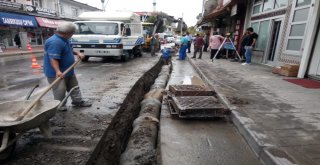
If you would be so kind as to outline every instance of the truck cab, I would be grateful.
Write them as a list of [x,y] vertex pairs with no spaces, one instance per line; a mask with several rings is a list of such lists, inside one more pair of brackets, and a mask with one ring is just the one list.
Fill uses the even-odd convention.
[[133,21],[132,16],[134,16],[134,13],[126,13],[126,15],[122,15],[125,13],[112,13],[114,14],[103,12],[85,12],[78,17],[84,20],[74,22],[77,28],[75,33],[71,39],[71,43],[75,51],[79,51],[85,55],[83,61],[87,61],[91,57],[112,57],[120,59],[126,61],[131,55],[140,56],[142,55],[141,46],[144,42],[142,31],[142,24],[138,21]]

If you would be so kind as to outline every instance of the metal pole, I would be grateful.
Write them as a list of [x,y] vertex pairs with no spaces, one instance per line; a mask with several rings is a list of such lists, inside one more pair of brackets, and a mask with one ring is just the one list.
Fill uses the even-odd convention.
[[104,12],[105,11],[104,2],[104,0],[101,0],[101,6],[102,4],[101,8]]
[[183,12],[182,15],[180,27],[180,34],[182,37],[182,32],[183,20]]

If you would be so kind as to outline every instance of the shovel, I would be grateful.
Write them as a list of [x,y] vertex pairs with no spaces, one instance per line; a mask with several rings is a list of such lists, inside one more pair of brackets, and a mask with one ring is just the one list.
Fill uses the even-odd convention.
[[78,64],[81,60],[80,59],[78,60],[71,65],[68,69],[63,72],[61,76],[56,78],[55,81],[50,84],[35,100],[24,110],[22,112],[14,121],[19,121],[23,119],[31,110],[40,99],[58,82],[63,78],[61,77],[64,77],[66,73],[67,73]]

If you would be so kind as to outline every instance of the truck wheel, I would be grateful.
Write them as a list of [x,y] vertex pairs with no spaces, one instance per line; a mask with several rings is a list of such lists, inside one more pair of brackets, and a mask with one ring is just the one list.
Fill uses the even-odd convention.
[[138,50],[138,57],[142,57],[143,56],[143,52],[142,47],[141,45]]
[[130,56],[128,55],[130,54],[125,54],[127,55],[122,55],[121,57],[121,61],[124,62],[128,61]]
[[81,60],[84,62],[88,61],[89,57],[90,56],[86,56]]

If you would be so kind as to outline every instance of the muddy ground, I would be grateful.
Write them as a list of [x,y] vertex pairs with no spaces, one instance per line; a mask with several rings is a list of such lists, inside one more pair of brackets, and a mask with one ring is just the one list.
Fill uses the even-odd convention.
[[[122,122],[118,120],[111,120],[117,118],[118,110],[122,111],[125,109],[136,108],[138,105],[131,106],[135,100],[125,98],[135,84],[143,74],[155,65],[160,59],[156,57],[152,58],[146,54],[144,57],[133,59],[125,63],[114,61],[103,61],[98,58],[94,58],[87,63],[82,63],[77,67],[76,71],[82,93],[85,98],[93,102],[93,106],[88,108],[74,108],[68,103],[68,112],[58,112],[50,121],[53,136],[52,139],[44,138],[38,129],[31,130],[26,133],[17,141],[17,145],[13,155],[5,164],[19,165],[24,164],[86,164],[102,136],[108,141],[110,140],[104,134],[105,130],[111,125],[114,131],[125,133],[127,131],[118,131],[117,128],[122,128]],[[14,67],[7,66],[2,63],[0,68],[5,68],[11,74],[4,77],[10,77],[10,82],[19,82],[19,78],[26,82],[28,77],[39,81],[30,81],[29,85],[19,86],[19,85],[12,87],[5,84],[1,86],[1,101],[7,101],[7,98],[24,98],[20,91],[28,91],[30,87],[35,83],[46,84],[46,80],[44,79],[42,74],[35,75],[25,70]],[[147,83],[151,82],[151,79],[137,84],[138,88],[143,90],[138,93],[132,92],[133,98],[139,98],[143,91],[148,90]],[[20,66],[28,66],[30,61],[20,61]],[[52,94],[48,93],[44,99],[52,99]],[[21,75],[20,71],[25,73],[21,77],[17,77],[15,74]],[[42,89],[37,89],[35,93],[39,93]],[[38,63],[42,63],[42,59],[38,59]],[[0,82],[8,82],[8,78]],[[121,103],[126,99],[125,104]],[[157,76],[153,73],[148,73],[153,75]],[[125,119],[121,120],[126,123]],[[129,114],[128,118],[132,118]]]

